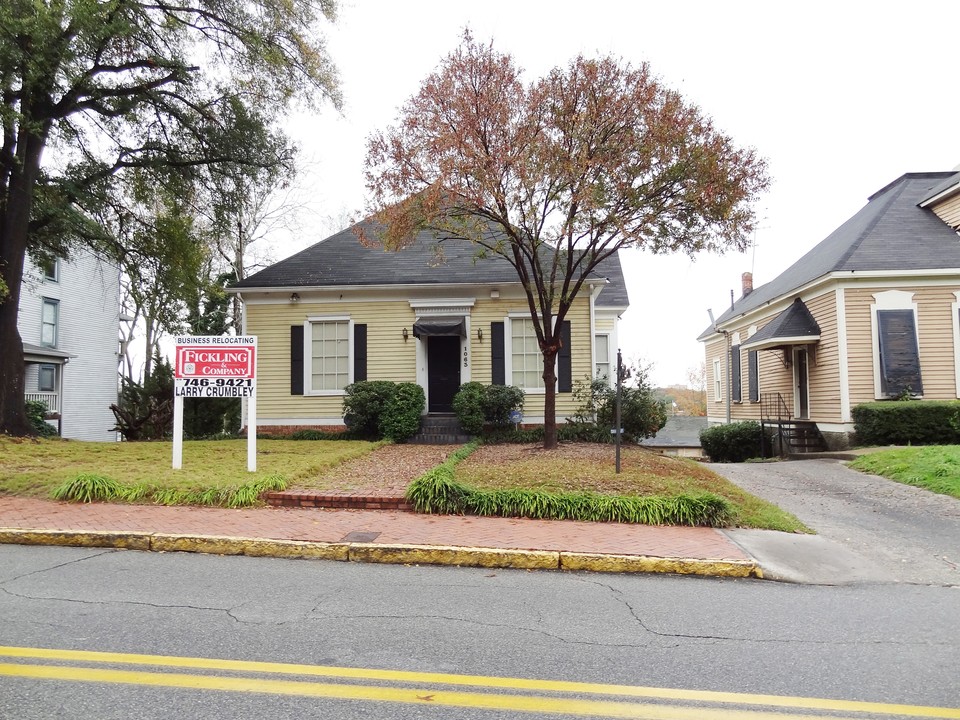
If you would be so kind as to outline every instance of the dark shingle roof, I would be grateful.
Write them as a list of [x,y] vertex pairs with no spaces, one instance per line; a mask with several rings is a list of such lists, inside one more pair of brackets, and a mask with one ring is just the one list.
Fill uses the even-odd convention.
[[[796,291],[808,283],[830,273],[848,271],[916,270],[960,268],[960,237],[929,209],[917,207],[933,190],[958,173],[952,172],[906,173],[870,197],[862,209],[771,282],[758,287],[717,318],[717,325]],[[700,340],[708,336],[715,330],[712,326],[701,334]]]
[[923,204],[952,187],[960,187],[960,172],[955,172],[936,185],[920,200],[918,204]]
[[777,341],[801,338],[819,338],[821,329],[807,307],[799,298],[795,298],[794,302],[780,314],[752,336],[742,346],[745,350],[753,347],[766,346]]
[[[499,255],[477,260],[475,246],[465,241],[447,239],[440,242],[441,254],[437,254],[438,239],[430,232],[420,232],[411,245],[399,251],[387,251],[378,246],[366,246],[361,243],[352,228],[348,228],[296,254],[242,280],[231,286],[236,289],[253,288],[412,285],[495,285],[519,282],[515,269]],[[595,303],[602,307],[627,307],[629,301],[619,257],[614,255],[601,263],[592,275],[609,280]]]

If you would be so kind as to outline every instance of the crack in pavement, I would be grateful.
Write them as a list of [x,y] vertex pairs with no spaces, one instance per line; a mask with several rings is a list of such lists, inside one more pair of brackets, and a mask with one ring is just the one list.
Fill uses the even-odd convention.
[[44,573],[64,567],[118,552],[118,549],[110,548],[84,557],[64,562],[45,568],[35,570],[0,581],[0,586],[28,577]]
[[719,642],[737,642],[761,644],[798,644],[814,646],[835,646],[840,647],[849,646],[853,647],[873,645],[878,646],[892,646],[953,647],[954,643],[948,642],[941,643],[925,641],[909,642],[882,640],[872,640],[868,641],[858,640],[845,641],[827,640],[815,640],[792,638],[779,639],[775,638],[760,639],[756,638],[725,635],[710,635],[686,633],[667,633],[658,631],[649,627],[619,589],[601,582],[581,580],[610,591],[612,596],[625,607],[644,631],[658,638],[665,638],[687,640],[697,640]]
[[51,601],[85,605],[118,606],[126,605],[148,607],[159,609],[176,609],[220,612],[236,620],[231,614],[231,608],[224,608],[184,605],[163,604],[129,600],[83,600],[83,599],[33,595],[22,593],[17,593],[5,588],[0,587],[0,592],[9,596],[25,600]]

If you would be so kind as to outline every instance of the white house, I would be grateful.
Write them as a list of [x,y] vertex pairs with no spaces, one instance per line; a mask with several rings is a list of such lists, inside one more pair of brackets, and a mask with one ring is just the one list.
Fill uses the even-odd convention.
[[117,401],[117,373],[120,304],[118,268],[89,253],[78,252],[70,260],[58,260],[41,268],[26,260],[19,308],[18,327],[24,346],[24,361],[26,365],[25,394],[27,400],[41,400],[47,404],[50,421],[58,427],[63,438],[92,441],[116,441],[117,433],[110,430],[115,421],[109,406]]

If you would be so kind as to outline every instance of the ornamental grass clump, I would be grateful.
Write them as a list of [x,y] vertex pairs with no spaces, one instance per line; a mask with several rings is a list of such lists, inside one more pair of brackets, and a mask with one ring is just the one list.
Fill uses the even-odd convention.
[[226,507],[231,508],[248,507],[256,504],[261,494],[268,491],[285,489],[288,481],[281,475],[272,475],[237,485],[223,486],[209,486],[196,488],[164,487],[141,483],[126,485],[110,478],[83,472],[55,489],[53,493],[53,499],[88,503],[97,501],[108,502],[151,503],[159,505],[192,505]]
[[555,492],[522,488],[487,490],[473,487],[457,481],[454,474],[456,465],[476,450],[477,443],[470,443],[454,453],[442,464],[421,476],[408,487],[406,497],[417,512],[544,519],[616,522],[655,525],[724,526],[730,522],[734,514],[734,507],[728,500],[712,493],[682,493],[670,496],[631,496],[586,492]]

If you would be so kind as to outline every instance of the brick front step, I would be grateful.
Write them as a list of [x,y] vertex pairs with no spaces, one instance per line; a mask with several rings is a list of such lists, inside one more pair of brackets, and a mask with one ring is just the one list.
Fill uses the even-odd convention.
[[394,510],[411,511],[412,507],[408,501],[401,496],[393,496],[371,495],[367,493],[331,493],[274,491],[268,493],[264,496],[267,503],[275,507],[308,507],[346,509],[386,510]]

